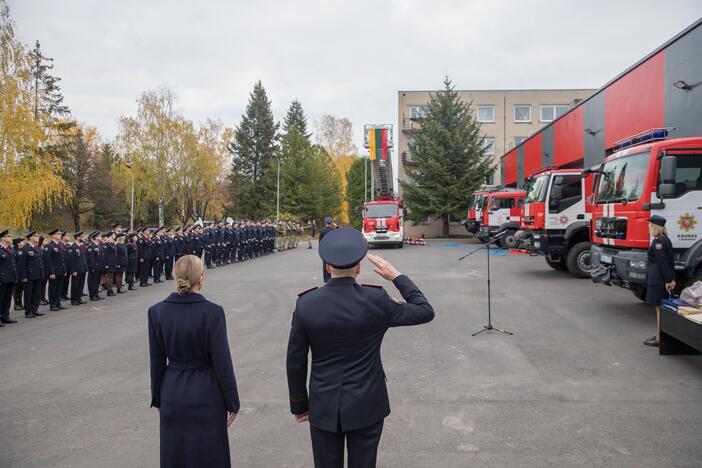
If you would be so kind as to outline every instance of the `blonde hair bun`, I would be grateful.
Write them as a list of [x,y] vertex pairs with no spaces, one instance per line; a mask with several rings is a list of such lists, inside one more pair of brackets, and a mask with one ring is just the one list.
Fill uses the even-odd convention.
[[176,292],[179,294],[191,293],[194,286],[200,282],[204,272],[204,266],[202,261],[199,257],[192,255],[185,255],[176,261],[174,268],[174,274],[176,281]]

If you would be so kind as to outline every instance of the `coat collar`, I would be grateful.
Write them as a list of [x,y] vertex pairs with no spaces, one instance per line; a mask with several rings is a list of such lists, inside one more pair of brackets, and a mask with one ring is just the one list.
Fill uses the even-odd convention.
[[163,301],[171,303],[188,303],[207,302],[206,298],[200,294],[196,293],[190,293],[180,294],[173,292]]
[[355,278],[351,277],[340,277],[336,278],[331,278],[326,284],[326,286],[336,286],[343,285],[356,284],[356,282]]

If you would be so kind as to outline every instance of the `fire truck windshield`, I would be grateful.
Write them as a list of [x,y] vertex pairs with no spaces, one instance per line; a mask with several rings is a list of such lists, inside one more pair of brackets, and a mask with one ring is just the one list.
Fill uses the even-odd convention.
[[549,179],[549,175],[542,175],[534,180],[531,184],[527,197],[527,202],[541,202],[545,201],[546,197],[548,183]]
[[649,151],[647,151],[612,160],[603,164],[600,174],[596,200],[597,204],[636,201],[641,196],[646,177],[647,168],[649,160]]
[[365,210],[365,217],[370,218],[384,218],[393,217],[397,216],[397,204],[393,203],[386,203],[384,204],[372,204],[366,205]]

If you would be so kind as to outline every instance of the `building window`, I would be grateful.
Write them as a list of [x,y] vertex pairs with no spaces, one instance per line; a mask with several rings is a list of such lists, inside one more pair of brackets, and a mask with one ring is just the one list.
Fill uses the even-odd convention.
[[410,118],[413,119],[418,119],[426,117],[427,111],[427,107],[425,106],[410,106]]
[[524,142],[527,138],[528,137],[515,137],[514,140],[514,145],[515,147],[518,146]]
[[490,172],[492,173],[487,174],[485,178],[485,184],[488,185],[493,185],[494,183],[494,176],[495,176],[494,172]]
[[491,137],[484,137],[482,141],[482,145],[483,151],[485,155],[491,155],[491,156],[495,154],[495,138]]
[[485,123],[495,122],[495,111],[494,106],[477,106],[477,121]]
[[564,114],[569,110],[569,105],[542,105],[540,108],[540,122],[550,122],[558,118]]
[[514,105],[514,122],[531,122],[531,105]]

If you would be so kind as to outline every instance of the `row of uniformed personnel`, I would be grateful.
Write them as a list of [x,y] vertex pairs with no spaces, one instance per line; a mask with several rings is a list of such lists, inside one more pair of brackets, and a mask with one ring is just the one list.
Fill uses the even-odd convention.
[[87,303],[83,300],[86,283],[88,291],[87,297],[92,301],[102,300],[101,287],[110,297],[133,289],[137,280],[142,287],[150,286],[148,278],[153,278],[154,283],[160,283],[162,277],[171,281],[174,262],[185,254],[204,255],[208,268],[243,261],[275,251],[277,231],[273,223],[247,221],[235,224],[215,223],[188,225],[176,228],[142,228],[125,230],[117,223],[107,232],[94,231],[86,235],[81,230],[70,235],[57,229],[50,231],[46,239],[35,231],[30,231],[22,238],[12,238],[8,230],[0,231],[0,327],[17,322],[9,316],[13,297],[15,310],[24,310],[26,319],[45,315],[39,311],[39,305],[49,305],[52,312],[65,309],[61,301],[65,300],[76,306]]

